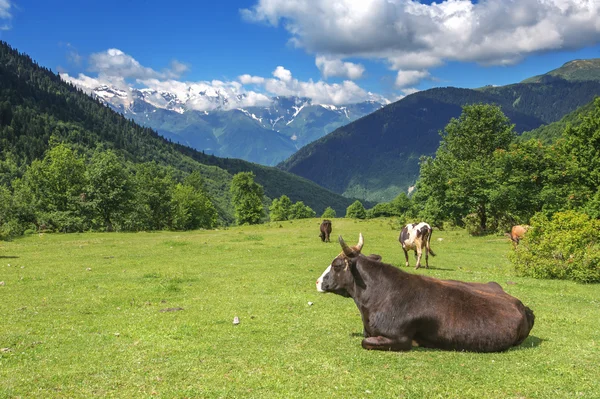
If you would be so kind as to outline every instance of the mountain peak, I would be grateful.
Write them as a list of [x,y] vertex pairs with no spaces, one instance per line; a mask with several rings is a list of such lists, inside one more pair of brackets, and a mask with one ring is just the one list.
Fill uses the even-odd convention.
[[548,72],[545,74],[532,77],[520,82],[523,83],[539,83],[545,81],[549,78],[558,78],[570,81],[600,81],[600,58],[595,58],[591,59],[580,59],[568,61],[558,68]]

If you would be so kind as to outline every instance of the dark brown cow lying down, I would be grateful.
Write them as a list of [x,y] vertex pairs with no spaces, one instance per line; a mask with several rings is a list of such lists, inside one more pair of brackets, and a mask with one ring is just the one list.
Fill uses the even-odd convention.
[[406,351],[411,349],[413,341],[420,346],[450,350],[460,350],[480,352],[502,351],[522,343],[528,335],[534,324],[534,313],[517,299],[508,294],[496,283],[472,283],[450,280],[441,280],[425,276],[411,274],[360,253],[364,241],[361,233],[357,246],[348,247],[340,235],[339,240],[343,250],[333,261],[317,281],[317,291],[330,292],[353,298],[361,314],[364,330],[363,349]]

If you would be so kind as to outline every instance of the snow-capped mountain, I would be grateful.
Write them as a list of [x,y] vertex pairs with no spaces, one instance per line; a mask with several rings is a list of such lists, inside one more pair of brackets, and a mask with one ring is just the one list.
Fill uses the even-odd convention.
[[385,104],[372,100],[361,103],[338,106],[325,104],[315,104],[309,98],[289,97],[277,97],[266,99],[265,104],[249,106],[245,94],[232,95],[230,91],[209,86],[189,86],[178,92],[163,91],[149,88],[137,89],[123,89],[103,85],[91,90],[93,95],[119,112],[141,124],[155,129],[162,135],[172,140],[218,156],[238,158],[267,165],[273,165],[287,158],[301,147],[329,133],[339,127],[381,108]]

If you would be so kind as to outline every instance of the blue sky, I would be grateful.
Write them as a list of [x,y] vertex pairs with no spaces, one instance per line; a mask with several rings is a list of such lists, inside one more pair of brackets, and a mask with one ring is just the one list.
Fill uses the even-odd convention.
[[438,86],[479,87],[487,84],[504,85],[549,71],[572,59],[600,57],[600,2],[593,0],[489,0],[477,2],[453,0],[436,3],[407,0],[222,0],[215,1],[94,0],[0,0],[0,38],[30,56],[40,64],[60,72],[64,78],[85,88],[104,83],[123,87],[148,87],[183,93],[187,87],[220,87],[235,93],[247,93],[249,101],[260,102],[273,95],[303,95],[327,103],[355,102],[380,96],[392,101],[412,92]]

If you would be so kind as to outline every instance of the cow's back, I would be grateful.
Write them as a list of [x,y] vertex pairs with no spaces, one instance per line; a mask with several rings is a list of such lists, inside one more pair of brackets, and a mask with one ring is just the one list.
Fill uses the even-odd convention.
[[483,284],[431,279],[425,283],[430,287],[423,289],[428,293],[430,314],[425,315],[426,319],[430,320],[430,324],[422,330],[415,340],[424,346],[430,346],[444,349],[489,352],[501,351],[520,344],[528,335],[533,325],[533,312],[522,304],[520,300],[508,294],[496,283]]

